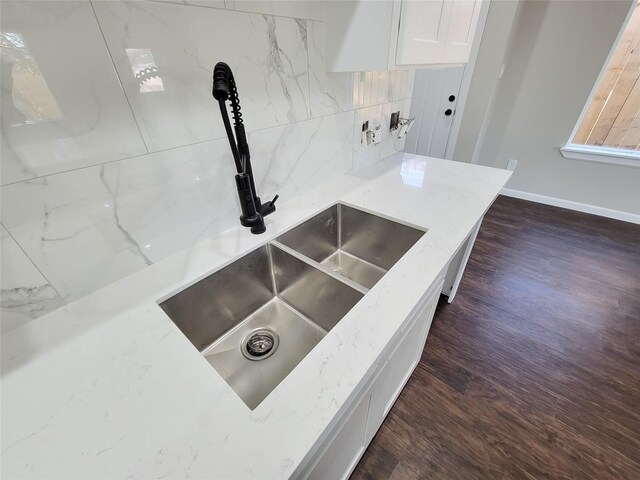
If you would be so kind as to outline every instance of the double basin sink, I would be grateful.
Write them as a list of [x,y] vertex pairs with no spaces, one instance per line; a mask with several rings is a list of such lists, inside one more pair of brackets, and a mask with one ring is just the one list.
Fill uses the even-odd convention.
[[321,212],[303,223],[160,303],[161,307],[183,333],[225,380],[250,409],[255,409],[367,292],[427,231],[338,203]]

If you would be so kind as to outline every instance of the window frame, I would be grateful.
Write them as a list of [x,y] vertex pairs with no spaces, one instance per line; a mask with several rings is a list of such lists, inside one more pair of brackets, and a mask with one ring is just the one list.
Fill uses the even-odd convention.
[[586,114],[588,109],[607,70],[618,45],[635,9],[640,7],[637,0],[632,0],[629,10],[599,74],[591,90],[587,100],[569,137],[566,143],[560,148],[560,152],[564,158],[635,167],[640,168],[640,151],[636,150],[580,144],[573,143],[573,140]]

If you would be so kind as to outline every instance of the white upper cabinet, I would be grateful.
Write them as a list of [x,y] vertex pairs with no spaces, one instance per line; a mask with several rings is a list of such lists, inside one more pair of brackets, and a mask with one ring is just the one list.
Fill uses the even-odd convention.
[[434,64],[442,63],[443,54],[447,37],[446,23],[448,14],[447,9],[450,3],[442,0],[404,0],[400,2],[401,10],[395,64],[400,65],[423,64]]
[[480,13],[481,0],[449,0],[444,3],[450,5],[451,13],[449,17],[443,59],[447,63],[466,63],[469,59],[475,33]]
[[413,68],[437,65],[461,64],[468,61],[481,7],[482,0],[325,0],[323,4],[325,36],[326,70],[334,72],[380,70],[402,68]]

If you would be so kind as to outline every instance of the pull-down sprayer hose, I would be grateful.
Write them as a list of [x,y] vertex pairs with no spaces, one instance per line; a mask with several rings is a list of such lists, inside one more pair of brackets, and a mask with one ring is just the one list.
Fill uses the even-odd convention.
[[[219,104],[221,114],[238,174],[235,176],[243,214],[240,219],[243,226],[250,226],[252,233],[263,233],[265,229],[263,217],[275,211],[275,202],[279,196],[276,195],[272,201],[263,204],[257,195],[250,158],[250,154],[245,131],[237,89],[233,75],[229,66],[220,61],[214,68],[212,94]],[[234,129],[232,130],[226,105],[226,100],[230,101],[234,119]]]

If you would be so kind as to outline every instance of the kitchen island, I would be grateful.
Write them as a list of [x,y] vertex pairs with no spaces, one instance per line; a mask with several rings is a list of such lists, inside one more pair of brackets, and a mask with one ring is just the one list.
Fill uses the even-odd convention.
[[[255,237],[239,225],[8,333],[2,336],[2,474],[7,478],[308,478],[349,474],[404,385],[415,359],[404,340],[413,340],[410,347],[422,349],[438,297],[447,278],[460,276],[448,267],[467,250],[483,216],[512,172],[408,154],[398,154],[278,205],[278,211],[266,219],[267,233]],[[426,229],[426,234],[393,266],[255,409],[250,410],[158,305],[160,301],[220,269],[337,202]],[[408,352],[403,362],[392,363],[395,353]]]

